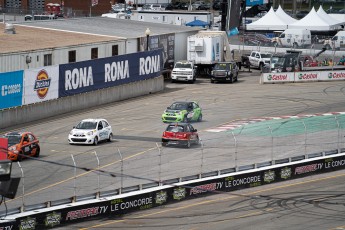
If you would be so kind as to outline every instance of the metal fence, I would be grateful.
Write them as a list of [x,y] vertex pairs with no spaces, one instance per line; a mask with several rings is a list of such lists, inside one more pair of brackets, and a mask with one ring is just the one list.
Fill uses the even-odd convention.
[[[0,216],[84,200],[114,195],[161,185],[249,169],[321,156],[344,151],[345,114],[335,114],[281,118],[267,118],[248,121],[237,121],[243,125],[233,129],[225,129],[221,132],[215,133],[207,132],[199,133],[202,138],[199,145],[187,149],[178,147],[162,147],[160,143],[152,141],[140,146],[126,146],[120,141],[105,152],[92,152],[75,153],[63,158],[58,162],[51,162],[42,158],[25,162],[13,163],[12,177],[21,177],[16,199],[6,201],[5,205],[1,205]],[[39,182],[32,180],[39,177]]]

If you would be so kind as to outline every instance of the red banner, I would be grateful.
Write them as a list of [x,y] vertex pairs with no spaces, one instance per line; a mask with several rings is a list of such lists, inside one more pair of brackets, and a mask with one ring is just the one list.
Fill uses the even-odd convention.
[[0,138],[0,160],[4,160],[7,159],[7,155],[8,143],[8,139],[6,138]]

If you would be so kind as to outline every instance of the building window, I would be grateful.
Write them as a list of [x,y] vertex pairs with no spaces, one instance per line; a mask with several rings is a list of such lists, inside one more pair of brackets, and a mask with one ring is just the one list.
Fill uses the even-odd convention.
[[112,56],[117,56],[119,54],[118,51],[118,45],[113,45],[112,48]]
[[98,57],[98,48],[92,48],[91,51],[91,59],[97,59]]
[[45,54],[44,57],[44,66],[51,66],[52,64],[52,54]]
[[70,51],[69,52],[69,63],[77,62],[76,61],[76,51],[74,50]]

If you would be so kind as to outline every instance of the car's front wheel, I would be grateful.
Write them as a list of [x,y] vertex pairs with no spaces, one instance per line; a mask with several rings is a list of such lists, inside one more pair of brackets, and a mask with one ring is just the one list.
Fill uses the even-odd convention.
[[98,143],[98,138],[97,135],[94,139],[93,145],[95,145],[95,147]]
[[191,144],[189,140],[188,140],[186,144],[186,148],[190,148],[191,146]]
[[35,158],[39,157],[40,153],[40,148],[38,147],[36,151],[36,153],[34,157],[37,157]]
[[113,138],[113,134],[111,133],[110,133],[107,141],[110,142],[111,142]]

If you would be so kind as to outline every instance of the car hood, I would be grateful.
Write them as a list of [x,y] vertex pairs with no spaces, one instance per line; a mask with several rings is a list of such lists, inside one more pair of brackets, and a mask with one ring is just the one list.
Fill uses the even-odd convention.
[[175,110],[171,109],[167,109],[166,108],[165,113],[178,113],[182,111],[183,110]]
[[72,129],[71,133],[72,132],[74,134],[82,134],[87,133],[91,131],[96,131],[96,129]]

